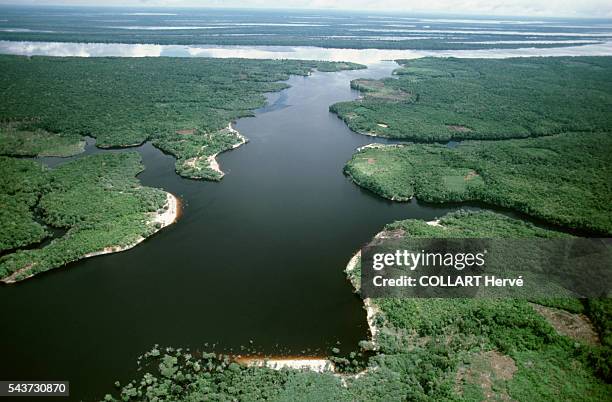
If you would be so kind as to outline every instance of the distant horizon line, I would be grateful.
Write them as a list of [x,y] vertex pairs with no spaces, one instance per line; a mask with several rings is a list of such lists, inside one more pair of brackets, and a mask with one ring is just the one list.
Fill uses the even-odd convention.
[[147,10],[184,10],[195,9],[204,10],[208,9],[217,10],[271,11],[314,12],[341,13],[357,13],[362,14],[369,13],[375,15],[395,14],[399,13],[403,15],[453,17],[470,17],[482,19],[505,18],[518,18],[530,20],[547,19],[569,19],[592,20],[612,21],[612,17],[598,17],[571,15],[555,16],[544,15],[530,16],[514,14],[482,14],[467,12],[445,13],[447,12],[417,10],[411,11],[396,9],[385,11],[366,9],[322,8],[282,7],[268,7],[216,6],[212,5],[200,6],[166,6],[156,5],[152,6],[144,5],[92,5],[78,4],[74,5],[56,4],[24,4],[0,3],[0,7],[31,8],[80,8],[103,9],[124,9]]

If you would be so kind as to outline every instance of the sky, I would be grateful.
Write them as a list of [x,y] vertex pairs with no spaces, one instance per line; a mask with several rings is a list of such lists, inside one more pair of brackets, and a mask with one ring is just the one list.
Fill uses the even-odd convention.
[[0,4],[48,5],[97,6],[169,7],[226,7],[249,8],[287,8],[312,9],[357,10],[394,11],[409,12],[435,12],[451,14],[490,15],[576,17],[612,18],[612,0],[450,0],[297,0],[135,0],[20,0],[0,0]]

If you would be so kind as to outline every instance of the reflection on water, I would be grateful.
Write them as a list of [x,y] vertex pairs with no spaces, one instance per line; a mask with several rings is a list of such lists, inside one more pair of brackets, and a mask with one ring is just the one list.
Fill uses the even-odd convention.
[[540,56],[595,56],[612,55],[612,41],[593,44],[556,48],[483,49],[475,50],[406,50],[384,49],[346,49],[297,46],[248,46],[182,45],[126,44],[52,42],[28,42],[0,41],[0,53],[22,55],[70,56],[85,57],[157,57],[161,56],[192,57],[275,59],[283,59],[349,61],[368,65],[375,64],[383,60],[410,59],[429,56],[438,57],[493,58]]
[[[454,34],[489,35],[529,36],[562,37],[599,37],[608,38],[612,36],[610,33],[604,33],[586,32],[582,33],[570,32],[542,32],[520,31],[498,30],[455,30],[419,29],[398,29],[376,28],[357,28],[350,31],[373,32],[392,32],[419,33]],[[394,27],[398,25],[384,25],[388,27]]]

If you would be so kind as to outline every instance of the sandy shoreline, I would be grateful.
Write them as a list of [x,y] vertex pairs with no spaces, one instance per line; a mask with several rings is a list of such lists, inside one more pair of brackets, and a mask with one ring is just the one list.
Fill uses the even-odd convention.
[[329,360],[321,358],[295,357],[281,358],[255,358],[243,357],[236,359],[236,362],[247,366],[260,367],[265,367],[277,370],[287,369],[304,370],[310,370],[316,372],[335,372],[335,365]]
[[383,148],[387,146],[386,144],[376,143],[369,143],[371,144],[364,145],[357,148],[356,151],[359,152],[366,149],[372,149]]
[[[220,169],[220,166],[216,158],[221,152],[208,156],[207,160],[209,168],[217,172],[223,177],[225,173]],[[235,149],[239,147],[248,142],[247,138],[245,137],[239,132],[232,127],[232,123],[230,122],[227,127],[227,130],[236,135],[240,141],[232,146],[229,150]],[[224,152],[226,151],[221,151]]]
[[[167,208],[162,210],[163,212],[152,213],[149,223],[154,226],[154,230],[148,237],[149,237],[166,227],[177,221],[180,216],[181,210],[181,206],[180,201],[177,197],[170,193],[166,192],[166,204]],[[124,246],[111,246],[95,252],[88,253],[74,261],[76,261],[83,259],[108,254],[124,251],[132,248],[144,241],[147,237],[139,237],[135,242]],[[0,282],[8,284],[17,282],[16,277],[22,274],[33,267],[35,264],[30,264],[25,267],[14,272],[9,276],[0,280]],[[31,274],[19,280],[24,280],[32,277],[35,274]]]
[[[303,370],[308,370],[320,373],[329,372],[340,378],[343,386],[347,386],[346,379],[350,377],[357,378],[366,374],[371,368],[362,371],[356,374],[347,374],[337,373],[334,363],[329,359],[313,357],[276,357],[270,358],[238,356],[235,361],[240,364],[257,367],[265,367],[276,370],[288,369]],[[367,321],[370,333],[372,343],[376,346],[375,339],[380,330],[375,323],[375,317],[380,311],[378,307],[369,298],[364,300],[364,308],[367,314]],[[355,269],[361,258],[361,251],[358,251],[351,259],[347,265],[345,270],[348,278],[356,291],[359,291],[359,283],[351,274]]]
[[171,193],[166,192],[166,203],[167,209],[164,209],[162,213],[154,213],[149,223],[154,224],[154,230],[148,237],[140,237],[133,243],[123,246],[115,246],[107,247],[102,250],[86,254],[81,258],[88,258],[96,256],[119,252],[131,249],[162,229],[176,222],[180,216],[181,207],[179,199]]
[[[365,298],[363,301],[366,312],[366,318],[370,332],[371,340],[374,346],[377,347],[376,337],[380,333],[381,329],[376,325],[375,318],[381,312],[379,307],[375,304],[371,298]],[[353,256],[347,264],[345,271],[349,280],[354,287],[355,291],[359,291],[360,287],[359,280],[352,275],[352,272],[360,261],[361,257],[361,250],[359,250]],[[445,228],[440,222],[440,218],[435,220],[427,221],[426,224],[433,226]],[[375,235],[375,239],[385,238],[387,235],[384,230]],[[375,147],[380,144],[369,144],[364,147]]]
[[[376,337],[380,330],[376,325],[375,320],[376,315],[380,312],[380,309],[374,304],[370,298],[363,299],[364,307],[366,311],[366,317],[368,325],[370,331],[370,335],[372,343],[376,346]],[[355,291],[359,291],[360,285],[358,281],[351,275],[352,272],[360,261],[361,257],[361,250],[359,250],[351,259],[347,265],[345,272],[347,273],[349,280],[354,287]]]
[[207,156],[201,156],[188,159],[184,162],[187,166],[200,170],[202,169],[198,167],[198,162],[206,158],[206,164],[208,168],[214,171],[219,174],[219,178],[222,178],[225,174],[221,169],[219,164],[216,158],[220,153],[228,151],[239,147],[248,142],[248,139],[239,132],[232,127],[231,121],[226,128],[229,132],[237,136],[239,140],[239,142],[235,144],[230,148],[226,150]]

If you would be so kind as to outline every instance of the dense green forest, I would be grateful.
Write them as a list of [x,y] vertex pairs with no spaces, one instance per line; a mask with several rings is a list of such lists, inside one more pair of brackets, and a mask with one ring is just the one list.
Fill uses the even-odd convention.
[[[359,149],[345,167],[345,172],[358,184],[392,200],[405,201],[414,196],[429,202],[479,201],[513,209],[562,226],[605,235],[612,233],[612,181],[612,147],[610,106],[612,98],[612,58],[501,59],[499,60],[427,59],[400,62],[404,67],[396,71],[397,79],[352,81],[352,86],[364,94],[363,100],[332,105],[332,109],[356,131],[369,134],[428,142],[461,139],[494,139],[500,141],[466,141],[458,145],[414,144],[385,145],[373,144]],[[371,302],[381,311],[375,321],[381,328],[381,350],[387,349],[386,342],[397,342],[397,333],[411,334],[413,338],[397,350],[407,350],[421,339],[440,339],[426,358],[440,357],[456,369],[455,376],[446,377],[448,394],[427,395],[433,399],[502,400],[589,400],[606,399],[610,392],[612,349],[610,322],[612,307],[611,299],[575,300],[571,299],[527,300],[397,299],[378,299]],[[386,226],[385,230],[402,237],[555,237],[561,234],[489,212],[473,213],[458,212],[442,218],[438,226],[415,220],[402,221]],[[589,346],[554,333],[547,322],[551,317],[571,314],[587,314],[598,334],[602,345]],[[358,286],[359,268],[349,271],[350,279]],[[430,377],[430,384],[445,384]]]
[[28,160],[4,157],[0,157],[0,228],[0,252],[6,251],[38,242],[49,235],[45,227],[35,220],[33,210],[47,182],[47,173],[46,168],[35,162]]
[[81,135],[89,135],[96,138],[98,147],[122,147],[136,145],[148,140],[161,149],[177,157],[177,172],[188,177],[218,180],[221,176],[202,163],[186,163],[190,160],[205,160],[210,156],[229,149],[243,141],[237,134],[225,129],[232,120],[253,114],[253,110],[266,104],[263,93],[284,89],[286,84],[278,82],[288,79],[290,74],[307,75],[314,69],[332,71],[364,67],[356,64],[333,62],[182,58],[67,58],[0,56],[0,132],[0,153],[7,155],[56,155],[63,156],[79,152]]
[[[332,71],[364,67],[350,63],[230,59],[102,58],[95,59],[2,56],[0,62],[0,156],[71,156],[84,151],[83,135],[95,136],[99,147],[125,147],[151,140],[155,146],[177,157],[176,169],[181,175],[192,178],[219,180],[223,174],[210,168],[208,158],[242,143],[244,139],[227,124],[238,117],[252,115],[252,111],[266,103],[263,93],[284,89],[290,74],[307,75],[313,70]],[[20,279],[34,273],[57,267],[109,246],[130,244],[151,231],[145,214],[154,211],[166,201],[162,191],[138,186],[133,176],[142,169],[136,155],[122,156],[89,157],[51,171],[33,161],[1,157],[0,162],[0,222],[3,229],[0,239],[0,253],[39,243],[51,234],[44,224],[69,230],[65,236],[40,249],[24,250],[5,256],[0,261],[0,278],[6,278],[25,267],[29,268],[12,279]],[[107,187],[92,179],[108,177]]]
[[[559,225],[605,234],[612,234],[612,166],[609,110],[612,105],[611,58],[472,60],[423,60],[404,62],[397,79],[352,82],[366,95],[362,101],[337,104],[332,107],[355,131],[422,141],[457,139],[505,139],[501,141],[468,141],[455,148],[439,145],[414,144],[366,147],[358,151],[344,169],[354,181],[380,195],[398,201],[415,196],[430,202],[479,201],[514,209]],[[145,356],[142,378],[118,388],[122,400],[438,400],[606,400],[611,392],[612,333],[610,300],[554,300],[380,299],[375,301],[377,336],[361,343],[362,354],[348,358],[333,358],[342,374],[246,367],[226,357],[172,349],[154,349]],[[208,158],[243,141],[227,124],[264,104],[263,93],[282,89],[289,74],[307,74],[313,69],[328,71],[361,67],[346,63],[196,59],[95,59],[0,56],[0,154],[16,156],[73,155],[82,151],[82,135],[92,135],[102,147],[127,147],[147,140],[177,158],[176,169],[182,176],[218,180],[222,175],[208,167]],[[0,156],[0,253],[0,279],[14,281],[63,265],[105,248],[130,245],[156,230],[152,217],[165,208],[165,192],[141,186],[135,176],[143,169],[138,153],[122,152],[86,156],[51,170],[33,160]],[[444,216],[436,227],[419,220],[396,221],[383,229],[403,237],[556,237],[565,235],[491,212],[458,212]],[[588,315],[600,340],[576,339],[560,334],[541,309]],[[24,249],[50,236],[47,225],[67,230],[42,248]],[[348,274],[358,290],[357,268]],[[366,365],[367,371],[357,377],[353,373]]]
[[611,131],[612,125],[612,57],[556,57],[552,58],[481,59],[431,58],[397,61],[403,66],[394,73],[397,77],[380,80],[356,80],[351,83],[353,87],[362,91],[363,99],[331,105],[330,110],[339,115],[353,131],[376,136],[422,141],[446,141],[456,139],[492,139],[519,138],[550,135],[565,132],[588,132]]
[[[352,81],[352,86],[364,94],[363,100],[332,105],[332,109],[357,132],[425,142],[459,139],[486,139],[498,141],[469,141],[450,145],[427,144],[370,145],[359,149],[345,167],[345,172],[358,184],[386,198],[402,202],[413,197],[435,203],[477,201],[514,209],[564,227],[606,235],[612,234],[612,181],[612,147],[610,106],[612,99],[612,57],[496,60],[426,59],[399,62],[404,66],[395,72],[397,79]],[[504,400],[589,400],[606,399],[610,392],[612,349],[610,318],[612,311],[611,299],[575,300],[571,299],[527,300],[395,299],[378,299],[371,302],[381,311],[375,322],[381,327],[381,351],[386,348],[385,341],[397,342],[396,333],[412,334],[413,340],[403,343],[403,351],[423,338],[434,339],[447,334],[426,357],[431,360],[440,350],[445,361],[454,359],[455,377],[447,382],[448,394],[436,394],[433,399]],[[442,218],[437,226],[413,219],[386,226],[385,230],[402,237],[556,237],[562,234],[488,212],[474,213],[459,212]],[[602,345],[589,346],[554,333],[548,324],[552,317],[571,314],[587,314],[598,334]],[[350,279],[358,286],[359,268],[349,272]],[[429,384],[444,384],[430,379]],[[552,322],[558,331],[562,325]]]
[[345,167],[345,172],[358,184],[386,198],[400,201],[409,199],[414,196],[421,200],[439,203],[445,202],[478,201],[514,209],[558,225],[604,234],[612,234],[612,181],[612,137],[609,133],[587,134],[568,133],[548,137],[495,141],[467,141],[454,148],[436,144],[376,145],[365,147],[356,153]]
[[10,122],[0,123],[0,155],[29,156],[38,156],[43,157],[47,156],[64,157],[75,155],[84,151],[85,141],[83,141],[79,135],[71,134],[65,135],[58,133],[51,133],[44,130],[35,128],[29,129],[27,121],[22,122]]
[[[610,379],[610,310],[608,301],[539,300],[540,305],[561,307],[574,313],[588,314],[601,335],[601,344],[562,335],[526,300],[426,299],[378,299],[373,302],[378,311],[374,319],[378,331],[373,340],[361,342],[363,350],[371,353],[365,373],[355,376],[350,369],[340,374],[247,367],[234,363],[226,357],[172,349],[155,348],[139,363],[145,375],[121,387],[119,399],[126,401],[133,400],[187,401],[203,400],[336,400],[340,401],[405,400],[555,400],[595,401],[606,399],[612,390],[603,379]],[[560,233],[539,228],[527,223],[490,212],[460,212],[444,216],[440,221],[441,226],[431,226],[420,220],[399,221],[383,229],[404,237],[507,237],[520,238],[565,236]]]
[[13,158],[1,157],[0,196],[3,206],[0,213],[0,225],[3,229],[0,241],[3,250],[15,248],[40,241],[48,234],[38,220],[50,226],[67,229],[64,236],[54,239],[44,247],[17,251],[0,258],[0,280],[17,281],[38,273],[61,266],[81,258],[86,254],[101,251],[106,248],[128,246],[155,231],[152,215],[163,209],[166,203],[166,193],[158,189],[141,186],[135,176],[144,169],[136,152],[107,153],[83,157],[51,170],[34,161]]

